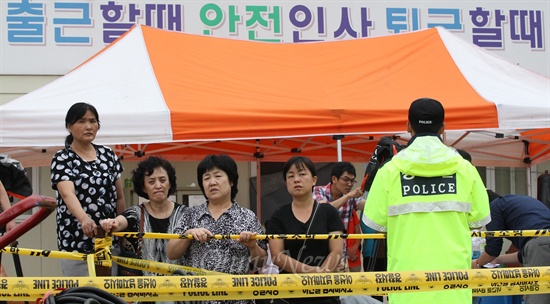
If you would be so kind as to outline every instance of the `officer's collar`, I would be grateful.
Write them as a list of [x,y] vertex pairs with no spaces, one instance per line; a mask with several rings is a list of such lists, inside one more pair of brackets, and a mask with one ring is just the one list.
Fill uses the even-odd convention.
[[407,146],[412,144],[414,140],[418,137],[430,136],[434,136],[438,138],[442,143],[443,141],[440,135],[440,134],[428,132],[425,133],[419,133],[414,135],[408,142]]

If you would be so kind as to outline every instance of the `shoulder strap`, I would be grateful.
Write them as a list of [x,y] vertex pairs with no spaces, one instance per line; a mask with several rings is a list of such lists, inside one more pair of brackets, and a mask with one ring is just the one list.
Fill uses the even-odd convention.
[[317,201],[314,201],[315,207],[310,223],[306,232],[306,234],[309,234],[309,232],[315,217],[319,204]]
[[[140,219],[139,232],[142,233],[143,231],[144,216],[144,212],[145,208],[143,204],[140,204],[141,214]],[[141,237],[140,239],[142,239]]]
[[[315,217],[319,204],[318,202],[314,200],[315,209],[314,210],[310,223],[306,232],[306,235],[309,234],[310,229],[315,218]],[[299,261],[306,244],[307,238],[305,238],[302,246],[299,252],[296,260]]]
[[353,216],[353,207],[352,209],[350,205],[349,207],[349,203],[348,205],[349,209],[348,216],[347,230],[346,232],[349,234],[350,228],[350,223],[352,222],[351,220]]
[[[145,207],[143,204],[140,204],[141,213],[140,220],[139,229],[139,233],[143,233],[144,231],[144,227]],[[142,247],[143,237],[140,236],[138,239],[138,246],[136,254],[139,256],[141,256]]]

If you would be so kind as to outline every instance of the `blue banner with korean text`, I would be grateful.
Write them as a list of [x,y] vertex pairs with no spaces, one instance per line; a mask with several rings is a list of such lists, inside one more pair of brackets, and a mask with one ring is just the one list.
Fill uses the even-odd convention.
[[546,76],[550,75],[550,54],[546,45],[549,40],[548,26],[544,26],[550,13],[550,0],[516,1],[448,1],[444,0],[415,2],[406,1],[227,1],[121,0],[117,1],[97,0],[93,1],[75,0],[1,0],[0,7],[0,74],[36,74],[63,75],[115,40],[137,23],[171,31],[225,38],[260,41],[270,43],[298,43],[355,39],[396,34],[440,26],[445,28],[469,42],[505,58],[512,62]]

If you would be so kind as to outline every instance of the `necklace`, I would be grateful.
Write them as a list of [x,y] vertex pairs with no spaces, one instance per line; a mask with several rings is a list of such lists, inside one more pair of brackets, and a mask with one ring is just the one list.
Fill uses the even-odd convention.
[[164,206],[166,204],[164,212],[162,209],[164,208],[160,207],[158,208],[162,210],[160,210],[158,211],[153,208],[153,205],[150,201],[149,204],[148,204],[152,212],[150,212],[153,217],[160,219],[164,219],[170,216],[170,205],[167,203],[163,203]]
[[95,160],[97,157],[97,153],[94,146],[90,144],[91,145],[80,145],[76,143],[72,143],[71,146],[72,150],[84,160],[89,162]]

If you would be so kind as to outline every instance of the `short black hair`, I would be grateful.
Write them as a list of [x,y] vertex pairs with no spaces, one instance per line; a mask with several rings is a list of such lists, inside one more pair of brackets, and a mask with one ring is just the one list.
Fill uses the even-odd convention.
[[313,162],[307,157],[303,156],[292,156],[285,164],[283,170],[283,177],[285,182],[286,180],[286,175],[292,166],[293,165],[295,165],[297,169],[301,169],[306,168],[311,172],[312,176],[317,176],[315,166]]
[[238,177],[239,179],[237,164],[230,156],[223,154],[218,155],[214,154],[210,154],[205,157],[199,164],[197,167],[197,180],[200,188],[204,196],[208,199],[205,194],[204,187],[202,182],[203,176],[206,172],[211,170],[215,168],[215,167],[223,171],[227,174],[229,181],[232,184],[231,189],[231,201],[235,202],[234,201],[236,196],[238,192]]
[[425,125],[411,124],[411,128],[414,130],[415,134],[430,133],[438,133],[441,128],[443,125],[444,124],[434,125]]
[[148,158],[140,162],[139,163],[136,169],[133,170],[132,181],[134,186],[134,190],[139,196],[144,198],[149,199],[148,194],[143,190],[145,177],[151,175],[156,168],[163,168],[167,173],[170,184],[170,188],[168,194],[169,195],[175,194],[177,190],[176,175],[176,171],[170,162],[160,157],[154,156],[149,156]]
[[331,176],[336,176],[334,177],[340,178],[344,172],[347,172],[352,175],[356,176],[356,171],[354,165],[349,162],[335,162],[331,170]]

